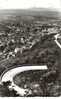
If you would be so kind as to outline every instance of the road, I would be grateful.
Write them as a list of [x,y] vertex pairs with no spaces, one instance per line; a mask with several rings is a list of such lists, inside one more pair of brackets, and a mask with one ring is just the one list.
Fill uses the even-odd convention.
[[47,70],[48,69],[46,65],[42,65],[44,66],[28,66],[18,67],[8,70],[6,73],[2,74],[1,81],[2,82],[11,81],[11,86],[8,87],[11,88],[17,91],[17,93],[21,95],[22,96],[23,96],[27,93],[25,92],[29,90],[21,88],[20,87],[15,84],[14,85],[13,78],[13,77],[19,73],[30,70]]
[[54,40],[60,49],[61,49],[61,45],[58,41],[57,39],[61,37],[59,37],[60,35],[61,34],[57,34],[53,37],[55,37],[55,40]]
[[[24,96],[26,93],[27,89],[20,88],[19,86],[15,85],[13,81],[13,77],[19,73],[30,70],[47,70],[48,69],[46,65],[42,66],[29,66],[17,67],[9,70],[3,73],[1,77],[1,82],[11,81],[11,86],[8,87],[11,88],[17,91],[17,93],[21,95],[22,96]],[[54,36],[55,40],[54,40],[58,47],[61,48],[61,44],[57,41],[59,40],[57,40],[60,35],[61,34],[57,34]]]

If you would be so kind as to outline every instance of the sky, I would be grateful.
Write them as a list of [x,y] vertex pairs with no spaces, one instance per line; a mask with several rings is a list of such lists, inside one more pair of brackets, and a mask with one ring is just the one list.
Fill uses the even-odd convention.
[[40,8],[38,7],[43,8],[54,8],[60,11],[61,11],[61,6],[60,2],[61,0],[0,0],[0,9],[22,9],[33,8],[37,7]]

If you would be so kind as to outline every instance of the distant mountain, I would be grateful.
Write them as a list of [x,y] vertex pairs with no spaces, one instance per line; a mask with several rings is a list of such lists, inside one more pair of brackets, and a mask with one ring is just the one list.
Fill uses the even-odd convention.
[[49,11],[58,11],[56,9],[48,8],[42,8],[32,7],[34,8],[30,8],[27,10],[39,11],[46,11],[44,10]]
[[28,9],[18,9],[12,10],[14,9],[10,10],[11,9],[5,10],[0,10],[0,16],[5,15],[13,15],[20,16],[24,15],[24,16],[28,15],[33,16],[39,16],[50,17],[55,18],[59,17],[59,12],[54,9],[49,9],[45,8],[47,9],[43,8],[32,8]]
[[29,11],[34,13],[35,14],[36,12],[36,15],[44,16],[49,17],[56,17],[54,18],[59,17],[60,17],[59,14],[61,12],[59,12],[55,9],[41,8],[33,8],[29,9]]

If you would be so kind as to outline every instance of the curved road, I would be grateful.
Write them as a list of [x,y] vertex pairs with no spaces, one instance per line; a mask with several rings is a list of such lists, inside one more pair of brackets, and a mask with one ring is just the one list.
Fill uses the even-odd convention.
[[60,35],[61,34],[57,34],[53,37],[55,37],[55,40],[54,40],[60,49],[61,49],[61,45],[58,41],[57,39],[61,37],[59,37]]
[[48,69],[46,65],[42,65],[44,66],[26,66],[14,68],[10,70],[3,74],[2,73],[1,82],[11,81],[11,86],[9,86],[9,89],[12,88],[17,91],[17,93],[21,95],[22,96],[23,96],[27,93],[25,92],[29,90],[21,88],[14,84],[13,79],[13,78],[15,75],[24,71],[33,70],[47,70]]
[[[33,70],[47,70],[48,69],[46,65],[42,66],[29,66],[17,67],[9,70],[5,72],[1,75],[1,82],[11,81],[11,86],[9,86],[9,89],[12,88],[17,91],[17,93],[21,95],[22,96],[24,96],[26,93],[27,89],[25,89],[21,88],[14,84],[13,79],[14,76],[19,73],[24,71]],[[57,34],[53,37],[55,37],[55,40],[54,40],[58,46],[60,48],[61,48],[61,44],[59,43],[57,39],[59,38],[60,34]]]

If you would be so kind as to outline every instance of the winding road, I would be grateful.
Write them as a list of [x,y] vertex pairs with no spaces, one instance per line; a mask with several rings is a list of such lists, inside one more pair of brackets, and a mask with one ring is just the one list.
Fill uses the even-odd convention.
[[11,88],[17,91],[17,93],[21,95],[22,96],[23,96],[27,93],[25,92],[29,90],[21,88],[20,87],[15,84],[14,85],[13,78],[13,77],[19,73],[30,70],[47,70],[48,69],[46,65],[42,65],[44,66],[28,66],[18,67],[11,69],[8,71],[7,70],[5,74],[4,72],[1,76],[1,82],[4,82],[11,81],[11,85],[9,86],[9,90]]
[[54,40],[60,49],[61,49],[61,45],[58,41],[57,39],[60,38],[60,34],[57,34],[53,37],[55,37],[55,40]]
[[[1,82],[11,81],[11,86],[9,86],[9,90],[11,88],[17,91],[17,93],[21,95],[22,96],[24,96],[26,93],[27,89],[20,88],[20,87],[15,84],[14,85],[13,78],[13,77],[19,73],[30,70],[47,70],[48,69],[46,65],[42,65],[44,66],[29,66],[17,67],[9,70],[5,72],[1,75]],[[61,44],[59,43],[57,39],[59,38],[60,34],[57,34],[54,36],[55,40],[54,40],[58,47],[61,48]]]

